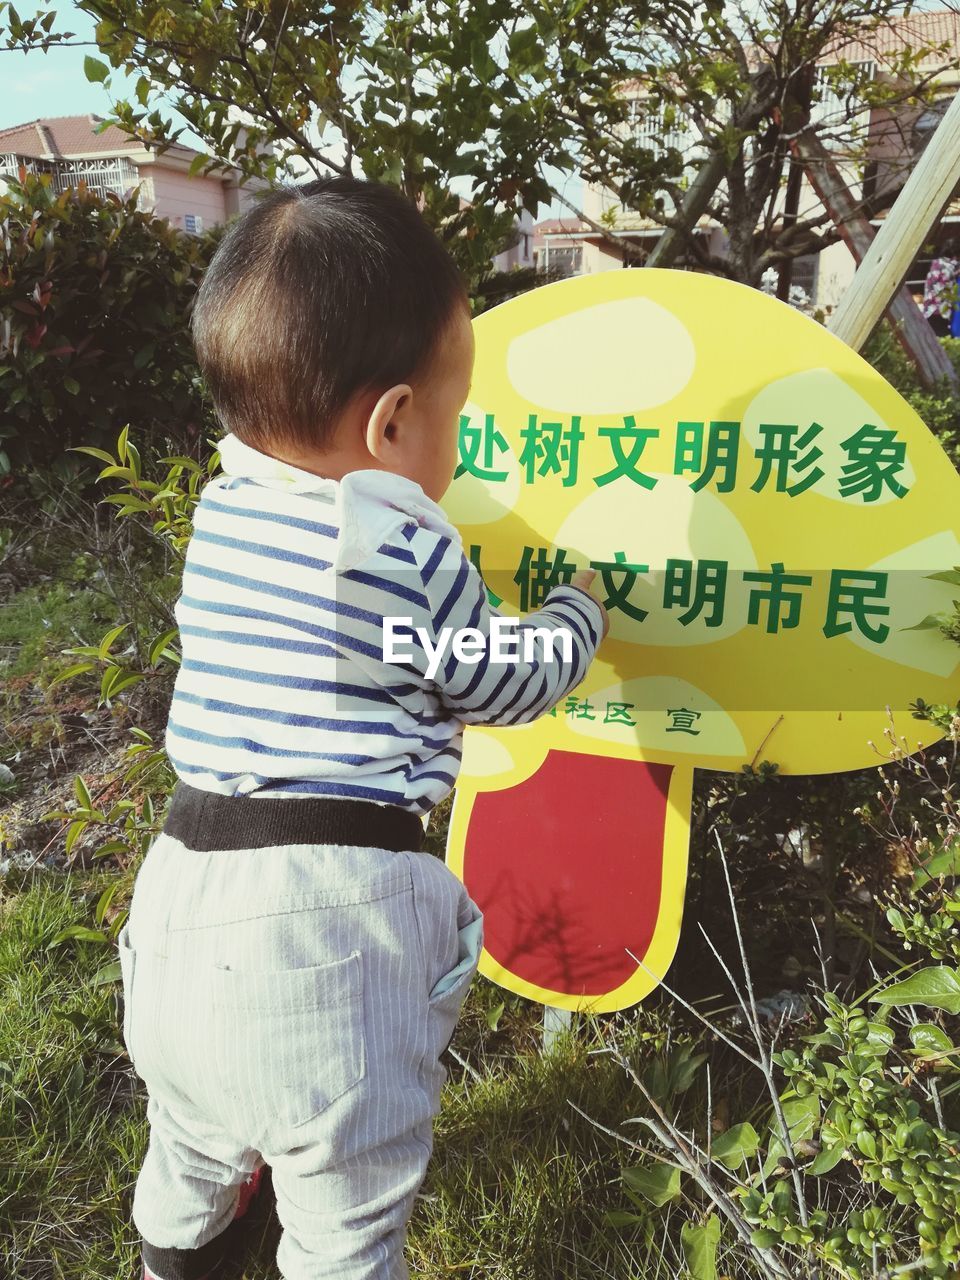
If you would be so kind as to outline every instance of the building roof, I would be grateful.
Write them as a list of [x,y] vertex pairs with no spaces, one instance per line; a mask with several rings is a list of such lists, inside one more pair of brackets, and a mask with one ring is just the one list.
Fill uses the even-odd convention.
[[588,225],[575,218],[557,218],[540,221],[534,225],[533,230],[535,237],[539,238],[545,235],[577,233],[588,230]]
[[[920,59],[920,65],[943,62],[944,58],[956,58],[960,52],[960,13],[945,8],[939,10],[887,16],[879,21],[862,23],[862,34],[856,38],[843,41],[824,53],[821,62],[883,62],[897,57],[907,49],[933,49]],[[936,51],[936,46],[950,46],[946,55]]]
[[37,159],[67,158],[101,153],[114,155],[119,153],[145,151],[145,145],[131,137],[115,125],[110,125],[102,134],[95,131],[104,118],[92,114],[39,119],[0,130],[0,151]]
[[[822,51],[817,60],[819,65],[835,64],[839,61],[885,63],[893,62],[907,49],[927,50],[917,64],[922,67],[936,67],[960,60],[960,13],[948,8],[929,11],[894,14],[875,20],[868,19],[858,24],[859,32],[856,37],[846,34]],[[772,38],[763,45],[747,43],[743,47],[749,65],[755,67],[776,53],[777,41]],[[641,78],[632,78],[623,81],[618,87],[620,93],[627,97],[644,93],[647,83]],[[939,46],[949,46],[946,53],[937,52]]]

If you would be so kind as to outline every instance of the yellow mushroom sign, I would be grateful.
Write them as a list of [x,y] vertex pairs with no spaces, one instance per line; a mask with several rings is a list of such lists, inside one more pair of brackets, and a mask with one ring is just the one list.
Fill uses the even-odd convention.
[[685,883],[693,766],[729,771],[763,758],[794,774],[841,771],[874,765],[890,709],[914,746],[936,740],[936,730],[908,716],[912,701],[955,702],[960,649],[921,621],[949,606],[957,587],[934,577],[960,564],[960,478],[939,444],[902,397],[860,357],[812,320],[760,292],[706,275],[634,269],[576,278],[537,289],[477,318],[474,385],[460,421],[460,467],[444,503],[500,612],[517,615],[538,608],[550,587],[583,568],[596,568],[611,621],[610,632],[583,683],[549,715],[529,727],[468,728],[447,857],[485,913],[485,945],[480,971],[506,988],[554,1006],[610,1012],[641,1000],[665,973],[677,944]]

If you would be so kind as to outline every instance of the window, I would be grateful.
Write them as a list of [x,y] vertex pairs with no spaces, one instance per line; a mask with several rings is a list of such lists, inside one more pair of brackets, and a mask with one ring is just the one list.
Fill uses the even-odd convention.
[[582,273],[582,246],[564,247],[552,247],[546,242],[544,256],[544,269],[553,275],[560,277],[566,277]]
[[[866,107],[858,87],[874,79],[876,67],[872,61],[861,61],[847,64],[854,74],[852,80],[845,78],[842,84],[838,82],[834,64],[820,64],[815,69],[813,101],[811,107],[810,122],[813,127],[821,126],[828,130],[838,130],[849,127],[851,122],[858,116],[864,116]],[[865,118],[859,123],[866,124]]]
[[137,172],[131,161],[125,157],[107,157],[102,159],[64,160],[57,161],[55,167],[55,186],[60,193],[70,187],[75,187],[83,180],[89,190],[102,197],[111,194],[122,198],[130,188],[137,185]]
[[820,254],[809,254],[795,258],[792,264],[791,279],[791,289],[797,288],[802,289],[807,296],[811,304],[816,304]]
[[26,172],[39,175],[45,173],[53,174],[55,170],[52,164],[44,160],[21,156],[13,153],[0,155],[0,175],[5,175],[17,179],[20,167],[24,168]]
[[631,98],[629,118],[631,129],[636,140],[659,157],[670,148],[677,149],[686,160],[691,158],[700,141],[696,132],[675,106],[662,102],[656,104],[650,96]]
[[184,230],[190,234],[199,235],[203,230],[203,220],[201,215],[195,214],[186,214],[184,218]]
[[911,127],[910,138],[911,151],[916,159],[922,153],[940,124],[953,99],[953,95],[940,95],[931,103],[923,107]]

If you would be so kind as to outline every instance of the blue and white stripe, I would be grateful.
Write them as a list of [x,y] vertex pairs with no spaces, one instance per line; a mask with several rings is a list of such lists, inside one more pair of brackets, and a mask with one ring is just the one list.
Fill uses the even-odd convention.
[[[401,805],[424,814],[453,789],[460,763],[463,724],[523,725],[546,713],[582,680],[599,644],[601,616],[595,601],[574,587],[558,586],[521,627],[568,627],[574,638],[572,660],[545,662],[542,650],[530,662],[466,664],[448,656],[432,681],[426,675],[428,659],[421,645],[403,666],[383,661],[383,618],[408,616],[434,640],[442,628],[474,627],[486,634],[497,611],[489,606],[481,578],[465,556],[457,533],[415,485],[420,500],[405,512],[396,500],[396,478],[383,473],[383,500],[366,510],[363,499],[345,503],[349,486],[313,476],[314,483],[281,487],[246,476],[224,475],[207,484],[195,511],[195,532],[187,551],[182,592],[175,609],[182,642],[182,665],[177,677],[166,734],[166,749],[177,774],[194,787],[215,792],[276,797],[343,796]],[[355,563],[344,556],[344,528],[388,530],[384,540]],[[367,490],[377,492],[377,473],[364,472]],[[440,515],[425,519],[425,507]]]

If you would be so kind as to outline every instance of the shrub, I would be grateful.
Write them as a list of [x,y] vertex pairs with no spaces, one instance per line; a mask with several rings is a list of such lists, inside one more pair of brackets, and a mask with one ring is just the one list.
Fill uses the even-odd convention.
[[198,239],[137,208],[135,196],[98,198],[82,183],[58,195],[48,177],[22,173],[0,197],[0,393],[4,407],[0,420],[0,474],[49,467],[63,479],[85,467],[79,455],[64,452],[79,443],[98,446],[114,440],[122,426],[135,421],[139,432],[157,436],[178,448],[214,420],[206,404],[188,333],[189,309],[219,233]]
[[[877,332],[864,350],[864,356],[904,397],[938,439],[956,466],[960,467],[960,392],[944,380],[943,384],[933,389],[925,388],[920,382],[914,367],[895,339],[888,324],[884,324]],[[949,358],[960,374],[960,340],[950,338],[941,341]]]
[[[852,996],[823,987],[805,997],[807,1032],[781,1046],[785,1026],[773,1024],[756,999],[729,868],[722,857],[742,976],[726,967],[749,1043],[681,1001],[716,1038],[706,1061],[713,1067],[719,1042],[741,1055],[768,1094],[767,1105],[729,1124],[713,1125],[708,1085],[707,1113],[678,1119],[677,1110],[615,1045],[612,1052],[643,1095],[642,1139],[620,1135],[645,1161],[623,1171],[623,1192],[634,1208],[613,1214],[612,1226],[632,1226],[636,1211],[686,1201],[681,1243],[693,1280],[716,1280],[721,1255],[727,1271],[779,1280],[890,1280],[897,1275],[955,1276],[960,1266],[960,1115],[955,1098],[960,1084],[956,1042],[960,1009],[960,814],[954,794],[960,723],[957,717],[943,746],[911,756],[891,737],[890,765],[929,788],[937,823],[933,837],[921,835],[913,815],[901,813],[901,778],[888,776],[873,805],[854,811],[869,831],[905,846],[915,867],[909,891],[887,902],[888,943],[909,955],[907,962],[874,939],[874,958],[897,965]],[[714,1096],[727,1097],[727,1083],[714,1077]],[[913,968],[911,952],[921,955],[921,967]]]

